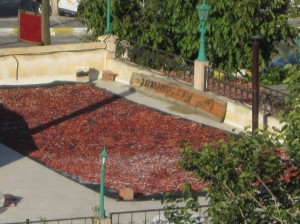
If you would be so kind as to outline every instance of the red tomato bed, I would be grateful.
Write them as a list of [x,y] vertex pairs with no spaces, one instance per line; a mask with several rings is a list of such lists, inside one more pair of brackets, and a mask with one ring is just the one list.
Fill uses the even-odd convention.
[[181,190],[184,183],[190,183],[195,190],[199,190],[204,186],[198,179],[178,166],[181,156],[181,146],[185,140],[189,140],[192,146],[199,148],[209,139],[220,139],[225,137],[226,133],[220,130],[164,113],[127,100],[111,93],[88,84],[67,84],[42,87],[0,88],[0,142],[9,146],[28,156],[37,160],[44,164],[69,175],[84,183],[99,183],[99,156],[105,144],[109,156],[107,163],[105,185],[110,188],[117,189],[124,187],[133,188],[136,193],[144,195],[158,194],[165,191],[174,191]]

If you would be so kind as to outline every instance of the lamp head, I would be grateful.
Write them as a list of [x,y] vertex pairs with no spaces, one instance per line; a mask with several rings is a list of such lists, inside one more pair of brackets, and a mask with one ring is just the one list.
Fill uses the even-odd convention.
[[107,151],[106,153],[106,148],[104,145],[104,148],[100,155],[100,157],[102,160],[102,165],[104,165],[106,161],[106,159],[108,156]]
[[203,0],[203,4],[201,5],[197,5],[197,8],[200,22],[203,23],[205,23],[207,21],[210,9],[210,6],[206,4],[206,2],[207,1]]

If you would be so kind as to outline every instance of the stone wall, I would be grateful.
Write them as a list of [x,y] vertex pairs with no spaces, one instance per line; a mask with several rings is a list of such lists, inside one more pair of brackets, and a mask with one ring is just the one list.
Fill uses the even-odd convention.
[[17,84],[34,83],[42,83],[62,79],[76,81],[78,77],[76,73],[80,70],[84,70],[88,68],[95,72],[99,73],[105,69],[106,69],[106,61],[105,59],[106,55],[105,44],[100,42],[96,42],[92,43],[74,44],[65,45],[43,46],[16,48],[5,49],[1,50],[0,63],[0,85],[7,85],[11,83]]
[[[98,42],[64,45],[42,46],[4,49],[0,49],[0,85],[19,85],[26,84],[47,83],[55,81],[90,81],[102,78],[102,71],[109,70],[117,74],[115,81],[129,85],[133,74],[138,72],[145,75],[161,77],[157,71],[152,71],[132,63],[116,59],[114,54],[116,37],[112,36],[100,38]],[[221,99],[219,101],[227,102],[226,111],[224,122],[242,128],[246,126],[251,126],[252,122],[252,110],[248,107],[227,99],[218,96],[214,96]],[[276,127],[280,127],[280,124],[276,118],[272,117],[266,117],[269,128]],[[259,122],[259,126],[263,128],[264,119],[264,115],[260,113]],[[80,74],[86,75],[83,78]]]

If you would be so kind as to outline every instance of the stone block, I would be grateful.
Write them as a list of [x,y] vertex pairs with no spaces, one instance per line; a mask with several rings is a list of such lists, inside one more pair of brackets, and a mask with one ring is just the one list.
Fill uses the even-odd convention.
[[4,197],[5,197],[5,201],[3,207],[16,207],[18,199],[16,199],[18,198],[10,194],[5,194]]
[[107,81],[115,81],[115,79],[117,75],[117,74],[109,70],[104,70],[102,74],[102,80]]
[[134,198],[134,193],[133,189],[129,188],[122,188],[120,189],[119,190],[119,197],[123,200],[133,200]]
[[83,76],[87,76],[89,74],[90,68],[89,66],[77,66],[76,69],[76,76],[78,77]]

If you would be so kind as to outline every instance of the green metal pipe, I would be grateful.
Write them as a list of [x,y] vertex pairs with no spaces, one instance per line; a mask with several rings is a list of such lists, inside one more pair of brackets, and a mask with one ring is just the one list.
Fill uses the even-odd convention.
[[205,36],[206,30],[205,25],[203,22],[200,26],[200,43],[198,56],[197,61],[201,61],[203,62],[207,61],[205,49]]
[[106,23],[106,27],[105,34],[109,34],[111,33],[110,26],[110,0],[107,0],[107,8],[106,12],[107,10]]
[[104,148],[101,154],[100,155],[101,163],[100,186],[100,194],[99,211],[99,215],[101,219],[104,219],[105,217],[104,200],[104,192],[105,178],[106,160],[106,159],[108,156],[105,149],[105,145]]

